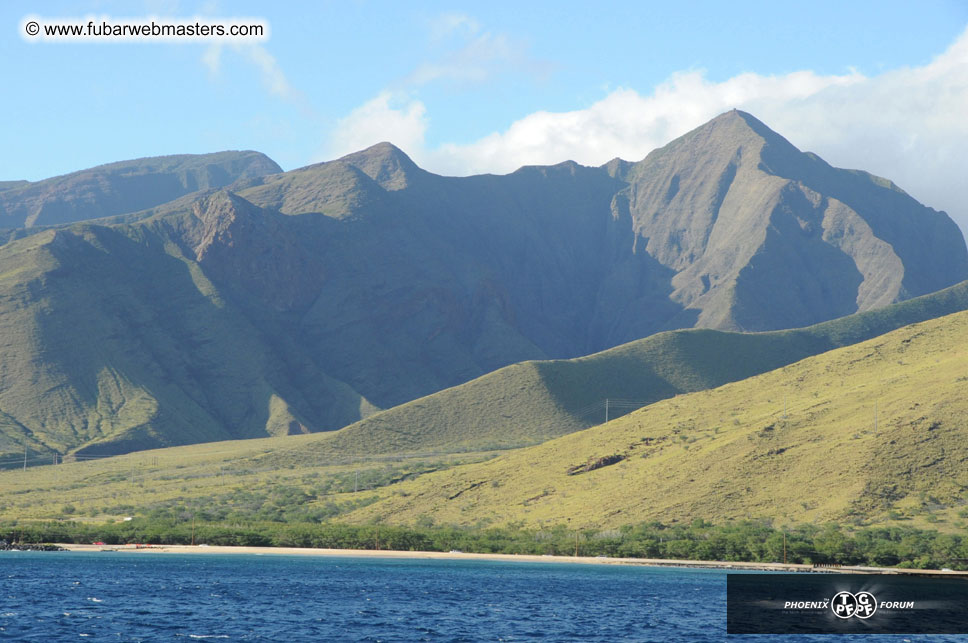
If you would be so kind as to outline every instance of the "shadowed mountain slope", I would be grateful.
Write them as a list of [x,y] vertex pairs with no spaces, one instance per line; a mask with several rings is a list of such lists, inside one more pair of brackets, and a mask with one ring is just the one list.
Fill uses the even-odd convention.
[[696,326],[735,330],[766,330],[807,325],[937,290],[962,279],[967,267],[962,236],[948,216],[921,205],[890,182],[862,172],[834,169],[814,155],[802,153],[749,114],[733,110],[652,153],[628,171],[627,208],[647,252],[673,271],[671,299],[697,314]]
[[110,454],[159,446],[309,431],[301,418],[310,417],[312,430],[335,429],[359,417],[370,407],[356,392],[327,376],[301,355],[297,346],[287,337],[266,338],[223,296],[185,249],[171,241],[173,231],[196,235],[202,255],[208,236],[217,235],[228,219],[245,219],[254,224],[273,217],[222,193],[182,219],[156,219],[142,225],[111,227],[81,224],[68,230],[49,230],[6,245],[0,253],[0,337],[0,450],[39,453]]
[[567,360],[525,362],[505,367],[466,383],[375,414],[342,429],[324,447],[327,452],[364,453],[369,449],[380,453],[505,448],[532,444],[600,424],[662,399],[711,388],[763,373],[833,349],[852,345],[914,323],[968,310],[968,281],[947,289],[897,304],[800,329],[747,334],[701,329],[664,332],[589,356]]
[[[911,298],[968,278],[965,243],[948,216],[918,204],[887,181],[857,172],[837,170],[798,150],[747,114],[730,111],[634,164],[617,161],[596,169],[568,162],[546,167],[525,167],[506,176],[441,177],[423,170],[386,142],[340,159],[282,173],[261,154],[236,153],[127,162],[49,180],[75,196],[71,217],[99,208],[98,217],[131,204],[120,197],[130,188],[153,203],[94,223],[41,227],[71,218],[23,214],[35,228],[13,231],[0,252],[0,320],[11,339],[0,349],[3,452],[27,448],[63,454],[97,447],[98,454],[215,439],[334,429],[522,361],[574,358],[675,328],[758,330],[798,327]],[[735,379],[769,367],[766,361],[723,358],[716,374],[693,378],[645,388],[675,392]],[[551,388],[546,402],[574,415],[581,395],[617,395],[577,382]],[[0,191],[0,204],[27,203],[40,184]],[[696,334],[680,349],[677,334],[663,352],[686,355],[707,336]],[[554,365],[524,365],[547,383],[557,377]],[[522,431],[527,440],[581,427],[574,426]],[[180,193],[216,183],[233,180],[232,189]],[[171,191],[137,186],[161,178],[175,186]],[[110,189],[69,192],[89,181]],[[746,355],[742,338],[728,354]]]

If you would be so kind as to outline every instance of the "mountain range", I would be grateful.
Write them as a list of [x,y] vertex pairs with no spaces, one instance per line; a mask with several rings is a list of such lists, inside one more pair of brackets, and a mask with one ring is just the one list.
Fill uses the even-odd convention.
[[0,216],[12,229],[0,257],[0,451],[103,455],[174,444],[331,430],[521,361],[573,358],[677,328],[759,331],[801,327],[934,292],[968,278],[968,255],[962,235],[947,215],[920,204],[889,181],[858,171],[837,169],[794,146],[750,115],[733,110],[634,163],[616,160],[596,169],[569,162],[547,167],[526,167],[506,176],[441,177],[423,170],[386,142],[331,162],[285,172],[254,151],[146,159],[106,166],[36,183],[0,185]]

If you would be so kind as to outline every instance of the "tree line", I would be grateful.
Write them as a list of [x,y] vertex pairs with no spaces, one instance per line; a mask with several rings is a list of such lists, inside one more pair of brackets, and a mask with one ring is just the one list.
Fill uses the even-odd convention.
[[852,528],[836,524],[776,528],[765,522],[747,521],[716,525],[698,519],[689,524],[644,523],[613,529],[532,529],[521,526],[501,527],[405,526],[262,522],[228,523],[139,517],[130,521],[102,524],[62,521],[0,525],[0,537],[11,542],[33,543],[192,544],[418,551],[460,551],[483,553],[568,555],[759,562],[780,562],[835,565],[857,565],[968,569],[968,540],[959,535],[907,527]]

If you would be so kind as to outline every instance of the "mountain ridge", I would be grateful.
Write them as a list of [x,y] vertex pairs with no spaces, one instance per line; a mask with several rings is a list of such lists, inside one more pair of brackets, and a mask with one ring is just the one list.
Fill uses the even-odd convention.
[[[13,450],[32,434],[47,436],[33,445],[63,452],[95,447],[105,455],[137,445],[162,446],[191,440],[196,425],[198,440],[334,429],[521,361],[578,357],[675,328],[758,330],[798,327],[904,300],[968,278],[968,253],[953,221],[870,176],[823,167],[775,134],[761,136],[759,120],[730,112],[632,164],[529,166],[503,176],[441,177],[420,169],[401,151],[386,142],[333,161],[271,174],[257,156],[255,175],[107,219],[18,232],[0,251],[0,317],[17,340],[0,347],[0,361],[17,365],[0,384],[0,408],[6,416],[4,449]],[[762,154],[769,143],[771,167],[806,167],[802,182],[766,172]],[[114,423],[101,412],[122,398],[142,400]],[[871,194],[877,210],[851,202]],[[807,185],[836,187],[838,198]],[[888,229],[897,248],[874,233]]]
[[133,212],[163,204],[186,194],[205,189],[222,187],[254,177],[281,172],[281,168],[265,155],[254,151],[229,151],[209,154],[192,155],[188,154],[141,158],[105,164],[34,182],[27,182],[0,191],[0,221],[9,222],[11,227],[72,223]]
[[[673,396],[704,390],[780,368],[809,357],[876,337],[906,326],[968,309],[968,280],[941,291],[874,310],[799,329],[744,334],[706,329],[685,329],[657,334],[594,354],[568,360],[530,361],[507,366],[465,383],[371,415],[338,431],[323,448],[359,454],[367,444],[382,451],[461,450],[520,447],[599,425],[607,416],[613,420],[637,409]],[[610,397],[612,404],[609,410],[604,402]]]

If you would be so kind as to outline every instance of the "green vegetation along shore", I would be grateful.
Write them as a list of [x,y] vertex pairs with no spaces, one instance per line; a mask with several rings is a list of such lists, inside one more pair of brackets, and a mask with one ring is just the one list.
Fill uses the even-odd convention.
[[42,522],[16,526],[0,525],[0,538],[13,542],[104,543],[109,545],[134,543],[296,547],[342,549],[484,553],[581,556],[749,562],[785,562],[799,564],[895,566],[903,568],[968,569],[968,539],[958,535],[906,527],[853,529],[835,524],[780,529],[755,520],[714,526],[699,519],[688,525],[670,525],[655,522],[604,530],[571,530],[564,527],[537,530],[518,527],[491,528],[419,527],[338,524],[270,523],[231,524],[137,518],[127,522],[96,525],[71,522]]

